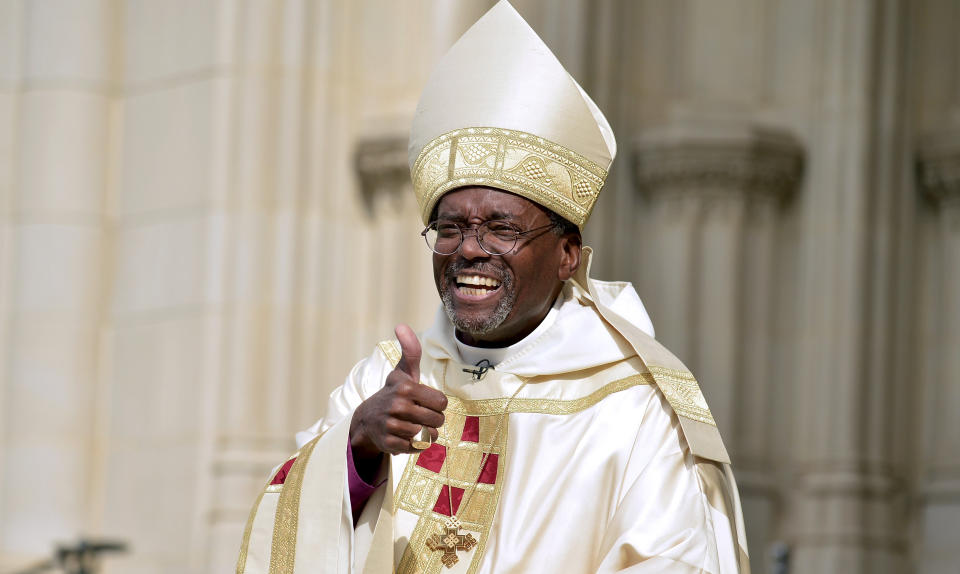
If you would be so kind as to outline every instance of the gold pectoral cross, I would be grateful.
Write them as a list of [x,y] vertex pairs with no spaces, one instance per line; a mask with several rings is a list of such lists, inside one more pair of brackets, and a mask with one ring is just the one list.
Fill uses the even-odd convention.
[[426,542],[426,546],[432,551],[438,551],[442,552],[441,561],[447,568],[451,568],[460,560],[455,552],[460,551],[468,552],[477,544],[477,540],[469,533],[463,534],[459,534],[460,522],[455,519],[448,522],[444,529],[444,533],[434,533]]

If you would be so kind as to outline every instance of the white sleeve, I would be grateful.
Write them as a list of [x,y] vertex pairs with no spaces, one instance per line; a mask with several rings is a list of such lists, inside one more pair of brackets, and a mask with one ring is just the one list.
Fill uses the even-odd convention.
[[602,540],[598,573],[628,572],[633,574],[672,573],[688,573],[731,574],[748,572],[748,566],[737,548],[737,521],[742,522],[735,485],[726,480],[726,475],[719,464],[694,457],[689,450],[676,417],[662,395],[658,406],[654,400],[646,413],[637,435],[630,466],[627,470],[622,498],[608,524]]

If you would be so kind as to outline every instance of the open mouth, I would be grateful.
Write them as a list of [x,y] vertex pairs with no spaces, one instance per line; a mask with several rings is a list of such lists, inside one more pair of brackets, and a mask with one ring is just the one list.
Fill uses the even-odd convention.
[[459,274],[456,277],[456,287],[459,292],[466,295],[478,297],[487,295],[499,289],[501,282],[496,279],[479,275]]

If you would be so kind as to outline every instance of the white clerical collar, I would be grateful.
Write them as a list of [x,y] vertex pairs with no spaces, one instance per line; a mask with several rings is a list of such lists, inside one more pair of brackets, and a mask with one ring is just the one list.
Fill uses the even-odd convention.
[[558,314],[558,305],[555,304],[534,331],[516,343],[507,347],[487,348],[471,346],[464,343],[454,337],[456,345],[464,364],[475,365],[484,360],[488,361],[491,365],[496,366],[528,345],[553,325]]

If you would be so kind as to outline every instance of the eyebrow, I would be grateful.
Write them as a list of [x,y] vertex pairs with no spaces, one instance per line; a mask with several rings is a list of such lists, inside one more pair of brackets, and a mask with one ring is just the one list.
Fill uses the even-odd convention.
[[[498,220],[515,221],[518,217],[514,214],[496,211],[490,213],[488,218],[484,221],[494,221]],[[464,222],[467,218],[461,215],[453,215],[441,213],[438,213],[437,219],[456,222]]]

